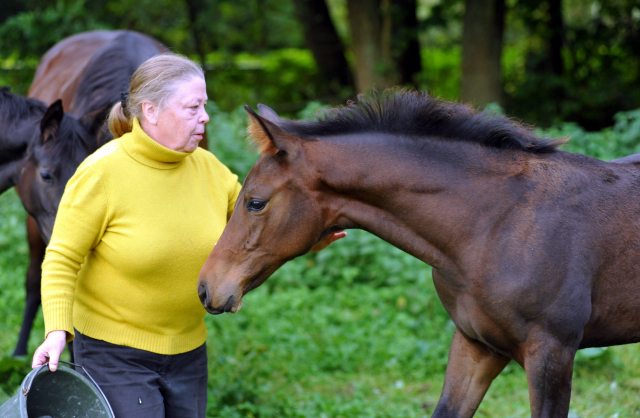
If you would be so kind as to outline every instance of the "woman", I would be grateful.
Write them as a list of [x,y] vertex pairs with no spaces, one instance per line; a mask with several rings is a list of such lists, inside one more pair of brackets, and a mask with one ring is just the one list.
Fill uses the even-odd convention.
[[[109,128],[116,138],[87,158],[69,181],[62,198],[43,265],[42,293],[46,340],[34,353],[33,368],[48,362],[54,372],[65,343],[74,339],[74,360],[86,368],[104,392],[117,417],[204,417],[206,409],[207,367],[205,313],[196,291],[198,273],[232,213],[240,188],[236,177],[210,153],[198,147],[209,118],[205,110],[207,98],[204,76],[198,65],[179,55],[167,54],[154,57],[142,64],[132,77],[128,97],[114,106],[109,117]],[[317,251],[345,233],[328,237],[316,246]]]

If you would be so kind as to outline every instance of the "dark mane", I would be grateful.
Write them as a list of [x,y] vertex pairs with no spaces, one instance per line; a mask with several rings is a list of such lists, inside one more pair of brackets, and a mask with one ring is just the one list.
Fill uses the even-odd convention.
[[0,118],[10,126],[21,123],[25,120],[30,120],[37,119],[42,117],[47,107],[43,102],[39,100],[18,95],[10,92],[9,87],[2,87],[0,90]]
[[[147,59],[162,52],[159,45],[152,39],[140,34],[129,31],[124,31],[119,36],[96,52],[89,63],[78,85],[77,91],[72,103],[72,107],[69,111],[79,117],[88,113],[109,110],[116,101],[120,100],[120,93],[128,90],[131,77],[135,70]],[[102,117],[106,117],[106,112]]]
[[539,138],[534,135],[531,129],[504,116],[494,114],[485,110],[480,112],[468,105],[445,101],[434,98],[424,92],[402,90],[388,90],[382,93],[366,96],[360,95],[357,100],[344,106],[324,111],[316,121],[295,121],[283,120],[280,125],[285,131],[298,136],[312,138],[367,132],[400,134],[408,136],[428,136],[451,140],[479,143],[486,146],[505,149],[514,149],[537,153],[553,152],[556,148],[567,141],[563,139]]

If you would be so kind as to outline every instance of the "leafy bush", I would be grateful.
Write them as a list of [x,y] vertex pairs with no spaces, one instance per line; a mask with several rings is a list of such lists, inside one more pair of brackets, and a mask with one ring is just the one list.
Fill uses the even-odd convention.
[[567,137],[572,139],[563,148],[571,152],[577,152],[607,161],[616,158],[620,158],[631,154],[640,153],[640,109],[630,111],[620,112],[615,115],[615,123],[613,127],[606,128],[597,132],[587,132],[575,123],[570,122],[560,123],[548,129],[541,130],[541,134],[554,137]]
[[304,49],[287,48],[273,51],[258,55],[254,54],[242,53],[233,56],[219,53],[208,54],[206,69],[207,87],[211,101],[215,101],[218,107],[229,112],[240,104],[248,104],[254,107],[261,102],[288,113],[293,113],[304,108],[307,101],[317,98],[316,67],[311,51]]
[[[0,358],[0,393],[4,392],[6,397],[12,396],[20,386],[24,378],[31,370],[31,363],[29,359],[25,359],[8,357]],[[0,406],[2,403],[2,399],[0,399]]]

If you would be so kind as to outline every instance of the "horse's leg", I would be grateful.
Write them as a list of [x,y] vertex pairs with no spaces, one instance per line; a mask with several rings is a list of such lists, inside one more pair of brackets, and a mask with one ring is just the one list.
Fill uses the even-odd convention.
[[[26,301],[22,324],[17,344],[13,356],[25,356],[27,352],[28,341],[35,317],[41,304],[41,266],[45,255],[46,245],[43,240],[34,219],[30,216],[27,217],[27,236],[30,254],[30,261],[26,276]],[[70,355],[70,359],[73,363],[73,350],[72,342],[68,342],[68,348]]]
[[46,246],[38,230],[34,220],[31,216],[28,216],[26,225],[27,227],[27,236],[30,254],[30,261],[26,276],[26,302],[23,319],[18,341],[13,356],[23,356],[27,354],[27,347],[30,334],[35,316],[41,303],[41,266],[43,261]]
[[461,418],[472,417],[494,378],[500,373],[509,362],[508,358],[496,355],[481,343],[469,340],[456,328],[450,350],[443,391],[432,418]]
[[569,412],[574,358],[578,346],[572,347],[564,344],[552,337],[536,339],[533,343],[525,344],[524,368],[526,372],[529,390],[532,418],[566,418]]

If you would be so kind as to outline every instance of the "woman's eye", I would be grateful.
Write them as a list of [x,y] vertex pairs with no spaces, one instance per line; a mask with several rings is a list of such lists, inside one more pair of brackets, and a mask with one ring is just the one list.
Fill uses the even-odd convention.
[[48,183],[52,183],[53,181],[53,177],[51,173],[45,170],[41,170],[40,173],[41,178],[44,182]]
[[261,211],[265,206],[267,202],[268,201],[255,199],[251,199],[246,203],[247,210],[252,211]]

